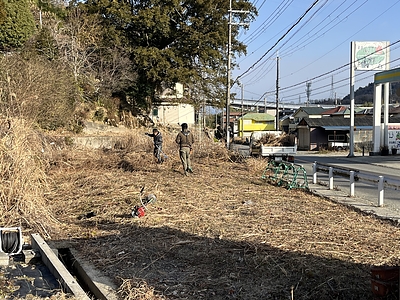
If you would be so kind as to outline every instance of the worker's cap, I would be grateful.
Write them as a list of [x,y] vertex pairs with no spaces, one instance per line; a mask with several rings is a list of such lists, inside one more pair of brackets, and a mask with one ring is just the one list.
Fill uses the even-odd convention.
[[158,132],[159,132],[157,128],[153,128],[153,133]]
[[184,123],[181,125],[182,129],[187,129],[188,128],[188,124],[186,123]]

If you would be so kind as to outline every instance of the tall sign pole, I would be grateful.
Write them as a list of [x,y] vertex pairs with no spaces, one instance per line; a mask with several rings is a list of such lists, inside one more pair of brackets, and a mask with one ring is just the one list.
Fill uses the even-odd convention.
[[350,69],[350,144],[348,157],[353,157],[354,155],[354,107],[355,103],[354,96],[354,84],[355,80],[354,76],[355,70],[355,42],[351,42],[351,55],[350,60],[351,58]]
[[[354,144],[355,140],[354,138],[355,122],[354,113],[355,99],[354,95],[355,71],[381,70],[385,70],[389,69],[389,42],[385,41],[374,41],[366,42],[353,41],[351,44],[350,90],[350,150],[348,157],[354,157]],[[386,133],[387,133],[388,115],[389,89],[389,84],[385,85],[385,98],[384,102],[385,108],[384,120]],[[377,106],[381,109],[381,103],[376,103],[374,98],[374,119],[375,117],[375,112],[378,111]],[[380,129],[375,128],[374,124],[374,131],[373,135],[375,136],[376,134],[380,136]],[[388,146],[387,137],[383,144]],[[376,145],[374,145],[374,149],[376,149]],[[379,132],[374,132],[378,130]],[[379,119],[380,121],[380,114]]]
[[278,54],[276,59],[277,61],[277,72],[276,77],[277,75],[276,82],[276,123],[275,130],[278,131],[279,129],[279,57]]
[[244,137],[244,115],[243,117],[244,111],[243,107],[244,95],[244,86],[245,85],[241,84],[241,137]]

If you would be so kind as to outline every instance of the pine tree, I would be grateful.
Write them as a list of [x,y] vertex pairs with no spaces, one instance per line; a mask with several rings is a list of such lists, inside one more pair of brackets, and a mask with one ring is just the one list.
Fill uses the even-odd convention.
[[35,29],[35,24],[34,19],[29,7],[29,0],[0,0],[0,51],[8,51],[13,49],[22,47],[33,33]]
[[[140,0],[119,1],[103,0],[99,1],[90,0],[86,2],[88,10],[103,17],[104,26],[108,28],[114,28],[115,37],[126,42],[125,47],[131,49],[131,59],[137,75],[137,83],[127,91],[139,104],[148,109],[152,103],[157,102],[162,91],[166,88],[173,88],[178,81],[191,89],[191,95],[196,94],[208,98],[212,97],[222,99],[224,82],[226,86],[228,27],[228,19],[229,1],[201,0]],[[252,19],[256,13],[255,8],[246,0],[235,1],[235,9],[251,11],[247,14],[238,14],[236,20],[242,22],[246,22]],[[246,47],[236,39],[238,32],[238,26],[232,26],[232,44],[231,53],[236,54],[244,53]]]

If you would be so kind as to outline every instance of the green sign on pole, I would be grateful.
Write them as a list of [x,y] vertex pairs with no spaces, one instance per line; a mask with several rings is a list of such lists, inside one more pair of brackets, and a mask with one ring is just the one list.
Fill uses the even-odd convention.
[[355,42],[355,70],[385,70],[387,69],[386,65],[389,61],[388,57],[389,53],[389,42]]

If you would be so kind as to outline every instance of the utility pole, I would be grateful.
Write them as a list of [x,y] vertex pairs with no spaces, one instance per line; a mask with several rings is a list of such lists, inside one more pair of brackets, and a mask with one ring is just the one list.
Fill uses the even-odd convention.
[[306,84],[306,89],[307,101],[307,105],[305,106],[309,106],[310,102],[311,88],[311,83],[309,80]]
[[232,13],[249,13],[249,11],[236,10],[232,10],[232,0],[229,0],[229,4],[228,31],[228,51],[227,56],[228,54],[227,79],[227,88],[226,95],[227,93],[226,102],[226,146],[229,150],[230,136],[229,128],[230,124],[230,95],[231,73],[231,35],[232,31],[231,26],[234,25],[249,25],[246,23],[232,23]]
[[205,104],[205,100],[203,97],[202,110],[202,126],[203,130],[205,130],[206,124],[205,107],[206,109]]
[[[331,86],[330,99],[328,100],[334,100],[334,94],[335,96],[334,89],[333,74],[331,77]],[[335,103],[334,103],[335,105],[337,104]]]
[[230,137],[229,129],[230,123],[230,98],[231,66],[231,40],[232,12],[232,0],[230,0],[229,9],[228,30],[228,57],[227,78],[227,87],[226,108],[226,145],[227,149],[229,149]]
[[244,86],[245,85],[241,84],[241,137],[244,137],[244,126],[243,109],[244,93]]
[[277,61],[277,65],[276,82],[276,123],[275,130],[278,131],[279,129],[279,57],[278,54],[276,59]]
[[266,99],[267,100],[265,96],[264,98],[264,113],[268,112],[267,111],[267,106],[266,101],[267,103]]

